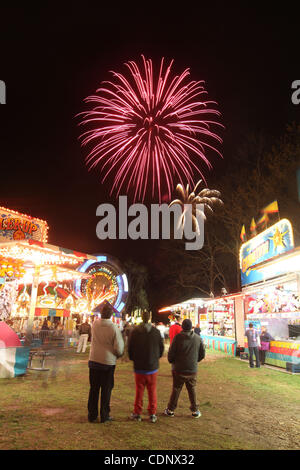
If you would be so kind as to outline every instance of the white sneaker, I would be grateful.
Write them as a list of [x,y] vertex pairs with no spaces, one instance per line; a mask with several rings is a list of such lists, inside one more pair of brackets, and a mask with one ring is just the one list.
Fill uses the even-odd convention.
[[164,414],[170,417],[174,417],[174,412],[172,411],[167,408],[164,410]]
[[196,419],[201,417],[201,413],[198,409],[198,411],[192,413],[192,417]]
[[150,422],[155,423],[157,420],[157,416],[155,415],[151,415],[149,418]]

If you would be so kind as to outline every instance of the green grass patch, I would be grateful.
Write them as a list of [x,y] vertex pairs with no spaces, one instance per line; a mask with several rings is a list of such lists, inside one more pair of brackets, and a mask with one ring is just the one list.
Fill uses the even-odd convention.
[[[66,450],[85,449],[90,450],[103,449],[107,450],[142,449],[156,450],[209,449],[297,449],[299,440],[299,426],[298,419],[300,408],[299,390],[300,378],[267,368],[249,369],[247,363],[222,353],[207,350],[207,358],[199,365],[197,392],[202,415],[200,419],[192,420],[187,391],[183,389],[174,418],[163,416],[163,411],[167,405],[172,386],[171,368],[165,355],[161,361],[158,379],[158,420],[156,424],[149,423],[147,415],[147,391],[144,397],[144,414],[142,423],[131,422],[128,418],[133,409],[135,390],[132,363],[118,360],[111,403],[112,415],[116,420],[111,424],[87,423],[87,402],[89,390],[88,367],[88,353],[78,355],[71,349],[61,355],[57,371],[49,358],[50,372],[28,371],[25,377],[0,380],[1,397],[0,408],[0,449],[51,449]],[[263,416],[267,424],[261,425],[257,416]]]

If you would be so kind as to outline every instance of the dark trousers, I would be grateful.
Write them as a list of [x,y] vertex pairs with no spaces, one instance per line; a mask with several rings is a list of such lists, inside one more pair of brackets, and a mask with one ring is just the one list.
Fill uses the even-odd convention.
[[259,352],[259,356],[261,365],[264,365],[265,363],[266,352],[268,351],[264,350],[261,350],[260,348]]
[[259,348],[257,347],[249,347],[249,359],[250,367],[254,367],[253,357],[253,353],[255,355],[256,363],[256,367],[260,367],[259,350]]
[[88,413],[89,419],[93,420],[98,417],[99,395],[101,388],[100,422],[104,422],[109,417],[110,409],[110,403],[111,393],[114,386],[114,376],[115,366],[111,366],[108,370],[101,370],[90,368],[89,371],[90,389],[88,403]]
[[196,399],[196,392],[197,374],[187,375],[177,373],[173,370],[173,387],[171,395],[169,400],[168,407],[169,411],[173,411],[177,408],[178,399],[184,384],[185,384],[186,388],[188,392],[190,403],[190,408],[192,412],[198,411],[198,405]]

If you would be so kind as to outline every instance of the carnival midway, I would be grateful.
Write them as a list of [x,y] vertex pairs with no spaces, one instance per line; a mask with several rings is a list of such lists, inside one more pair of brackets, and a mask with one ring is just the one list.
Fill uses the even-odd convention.
[[[207,131],[213,118],[214,129],[219,130],[223,127],[219,120],[220,113],[212,102],[200,98],[205,92],[202,82],[189,81],[189,68],[173,78],[173,85],[167,92],[173,60],[168,67],[162,57],[158,75],[153,70],[152,60],[141,56],[141,65],[134,62],[127,62],[127,75],[115,74],[113,82],[107,82],[93,95],[85,99],[90,108],[79,114],[84,131],[79,137],[83,147],[90,147],[85,161],[89,168],[102,167],[102,184],[113,170],[114,177],[110,195],[122,198],[121,193],[130,194],[134,201],[142,202],[149,196],[161,203],[166,200],[170,207],[176,205],[181,215],[177,222],[183,229],[187,221],[187,206],[191,207],[190,218],[194,236],[203,235],[207,216],[224,205],[219,190],[206,188],[202,178],[194,185],[195,173],[202,176],[200,169],[191,162],[188,152],[192,150],[196,158],[211,167],[204,150],[208,137],[212,151],[221,156],[218,146],[223,140],[214,130]],[[46,362],[45,348],[48,343],[74,348],[79,348],[80,324],[91,325],[101,314],[103,307],[108,304],[113,312],[113,321],[121,331],[127,326],[142,322],[141,312],[126,311],[126,304],[131,287],[126,273],[114,255],[105,253],[90,254],[50,244],[48,240],[48,224],[45,220],[0,206],[0,331],[1,351],[0,378],[13,377],[24,374],[41,355],[42,369]],[[167,337],[167,328],[179,318],[181,322],[188,320],[201,336],[207,348],[222,351],[227,354],[252,361],[252,347],[248,345],[245,333],[250,324],[260,336],[266,330],[271,338],[263,355],[265,364],[299,373],[300,351],[300,262],[300,247],[294,247],[293,225],[286,218],[280,219],[277,199],[264,208],[262,220],[256,224],[252,219],[248,241],[244,224],[240,236],[240,291],[231,293],[222,288],[222,295],[185,299],[173,305],[160,308],[155,321]],[[147,216],[142,224],[138,218],[134,222],[134,238],[141,238]],[[155,106],[153,100],[153,82],[157,81]],[[114,89],[118,92],[114,100],[108,100],[107,96],[114,95]],[[109,206],[114,211],[113,205],[105,204],[102,213]],[[120,216],[120,220],[127,220],[127,213]],[[176,190],[178,199],[170,200]],[[136,83],[133,89],[129,83],[130,79]],[[189,121],[184,116],[188,106]],[[149,162],[156,162],[151,171]],[[172,172],[176,168],[177,182]],[[146,98],[147,107],[142,104]]]
[[[0,261],[1,271],[0,310],[1,318],[0,329],[1,351],[0,378],[21,376],[38,361],[42,363],[41,369],[46,368],[47,356],[46,352],[50,345],[77,349],[79,340],[79,325],[86,322],[91,325],[95,318],[101,317],[101,308],[107,301],[113,307],[113,321],[122,331],[125,325],[134,326],[142,321],[140,314],[132,317],[123,314],[129,290],[128,279],[117,259],[107,254],[92,255],[52,245],[48,241],[48,225],[46,221],[2,207],[0,211]],[[158,313],[164,317],[164,322],[157,322],[156,326],[163,332],[163,336],[167,338],[170,325],[174,324],[179,314],[181,321],[188,319],[199,330],[207,348],[221,351],[248,361],[249,350],[245,331],[251,322],[261,334],[264,327],[272,337],[265,354],[265,364],[285,369],[291,373],[300,373],[300,247],[295,247],[292,225],[287,219],[280,219],[257,235],[241,243],[240,253],[241,291],[234,293],[223,292],[218,298],[214,296],[188,299],[173,305],[161,308]]]

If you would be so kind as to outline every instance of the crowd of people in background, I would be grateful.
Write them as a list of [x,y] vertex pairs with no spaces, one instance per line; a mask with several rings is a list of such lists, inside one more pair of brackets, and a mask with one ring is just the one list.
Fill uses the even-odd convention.
[[[61,336],[67,334],[76,338],[79,342],[77,352],[85,352],[87,347],[87,343],[90,342],[91,334],[91,327],[97,316],[92,316],[88,315],[81,320],[77,317],[71,320],[71,327],[66,325],[63,319],[53,317],[35,318],[32,324],[32,333],[34,337],[44,338],[50,335]],[[139,324],[132,318],[127,320],[118,319],[117,324],[122,334],[123,339],[126,347],[129,336],[134,327]],[[6,323],[21,337],[25,335],[28,327],[27,320],[23,320],[21,327],[19,321],[7,320]],[[159,330],[160,333],[163,340],[170,339],[170,326],[162,322],[158,322],[156,323],[152,323],[152,326]],[[200,329],[198,324],[194,329],[196,334],[200,334]],[[177,320],[181,315],[175,314]],[[174,323],[172,320],[171,327]],[[112,322],[116,322],[114,318]],[[175,324],[178,323],[176,319]],[[171,331],[171,337],[173,334]]]

